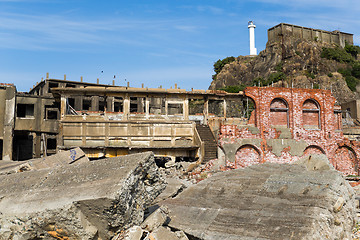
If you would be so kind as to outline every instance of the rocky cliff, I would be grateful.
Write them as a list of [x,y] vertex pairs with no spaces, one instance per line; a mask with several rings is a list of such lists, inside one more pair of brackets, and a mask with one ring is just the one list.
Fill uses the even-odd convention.
[[[351,91],[348,86],[343,75],[338,72],[339,69],[352,69],[351,62],[332,60],[322,57],[323,48],[336,48],[336,46],[319,42],[296,38],[289,36],[283,36],[282,42],[267,43],[266,49],[260,52],[258,56],[239,56],[232,62],[225,65],[215,76],[209,88],[213,90],[223,88],[227,86],[238,86],[269,85],[289,87],[331,89],[337,100],[341,103],[355,99],[359,95],[355,90]],[[355,57],[352,63],[356,62]]]

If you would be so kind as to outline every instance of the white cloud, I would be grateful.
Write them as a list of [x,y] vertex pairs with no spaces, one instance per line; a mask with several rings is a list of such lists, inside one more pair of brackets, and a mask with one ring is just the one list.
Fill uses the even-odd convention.
[[[101,44],[116,43],[128,45],[145,46],[155,38],[160,38],[165,37],[163,33],[173,29],[189,32],[196,32],[197,28],[195,25],[184,24],[184,20],[180,19],[168,20],[151,20],[125,19],[119,18],[90,20],[86,19],[70,19],[65,16],[51,15],[41,15],[37,16],[31,15],[0,12],[0,33],[3,37],[0,41],[1,43],[0,48],[13,48],[35,50],[57,50],[59,45],[84,44]],[[142,41],[146,39],[149,41]]]

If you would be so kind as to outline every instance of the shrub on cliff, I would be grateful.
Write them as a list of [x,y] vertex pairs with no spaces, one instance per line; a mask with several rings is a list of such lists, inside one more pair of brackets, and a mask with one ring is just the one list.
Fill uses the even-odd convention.
[[239,85],[227,86],[219,89],[222,90],[223,90],[229,93],[238,93],[239,91],[243,91],[247,86],[243,84]]
[[216,62],[214,64],[214,70],[216,74],[220,72],[225,65],[234,61],[235,61],[235,59],[232,55],[231,57],[223,58],[225,59],[221,60],[220,59]]
[[360,52],[360,47],[355,45],[346,44],[344,48],[346,52],[350,54],[356,59],[357,59],[357,56]]
[[325,58],[332,60],[338,61],[339,62],[350,63],[354,61],[353,56],[349,53],[343,48],[339,47],[333,48],[329,48],[323,47],[322,50],[320,57]]

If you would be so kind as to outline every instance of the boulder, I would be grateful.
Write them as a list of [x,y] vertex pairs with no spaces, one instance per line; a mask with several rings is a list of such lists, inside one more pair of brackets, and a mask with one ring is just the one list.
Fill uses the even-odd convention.
[[310,171],[302,164],[283,164],[267,163],[251,166],[246,168],[217,173],[210,178],[204,180],[197,184],[187,188],[175,198],[166,200],[162,204],[168,207],[170,220],[168,226],[174,229],[182,230],[189,236],[203,240],[218,239],[226,240],[245,239],[350,239],[354,222],[355,210],[354,192],[340,173],[330,167],[325,167],[322,162],[318,164],[306,164]]
[[161,176],[155,163],[153,153],[149,152],[81,163],[34,171],[30,171],[0,176],[0,211],[1,215],[0,226],[0,239],[5,238],[9,233],[13,236],[29,236],[21,239],[53,238],[64,239],[110,239],[117,231],[126,229],[134,225],[139,225],[143,222],[144,211],[166,186],[166,182]]

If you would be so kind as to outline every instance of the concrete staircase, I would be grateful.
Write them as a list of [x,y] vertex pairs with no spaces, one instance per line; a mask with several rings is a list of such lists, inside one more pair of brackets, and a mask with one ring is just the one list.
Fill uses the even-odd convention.
[[205,146],[205,155],[203,159],[203,162],[206,162],[212,159],[218,158],[217,157],[217,143],[213,135],[209,126],[205,125],[201,125],[197,124],[196,127],[196,129],[199,134],[201,141],[203,141]]

